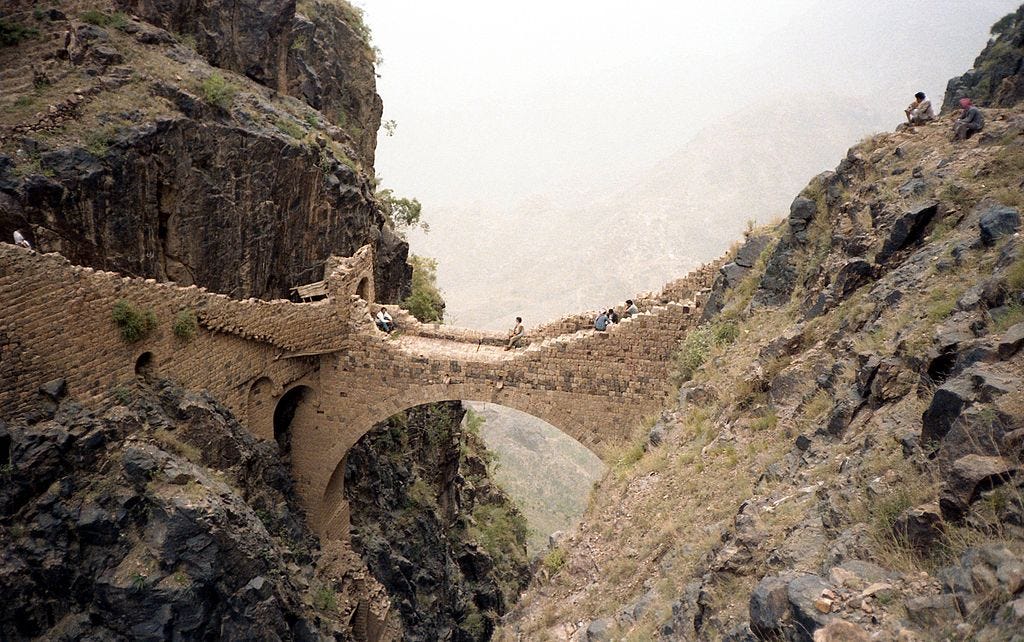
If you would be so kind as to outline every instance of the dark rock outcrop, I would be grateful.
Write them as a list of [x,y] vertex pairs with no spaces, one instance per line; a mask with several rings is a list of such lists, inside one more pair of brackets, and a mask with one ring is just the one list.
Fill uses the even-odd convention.
[[977,104],[983,106],[1009,107],[1024,99],[1024,6],[1004,17],[993,26],[991,32],[995,36],[975,60],[972,69],[963,75],[952,79],[948,82],[942,106],[943,113],[956,108],[959,98],[970,97]]
[[401,615],[406,640],[488,640],[499,616],[507,611],[529,578],[525,549],[525,523],[503,493],[487,479],[486,463],[476,454],[484,448],[475,436],[459,427],[464,412],[457,401],[418,407],[372,431],[352,448],[347,458],[345,486],[351,509],[354,544],[379,582],[386,587]]
[[287,466],[278,456],[276,445],[257,441],[222,407],[209,398],[162,384],[157,392],[140,391],[130,407],[116,406],[98,416],[67,399],[49,417],[37,422],[0,425],[9,460],[0,489],[0,515],[4,534],[0,547],[0,639],[251,639],[254,633],[277,639],[314,639],[348,634],[342,613],[318,612],[306,602],[315,585],[333,593],[336,587],[316,576],[313,569],[318,547],[297,507]]

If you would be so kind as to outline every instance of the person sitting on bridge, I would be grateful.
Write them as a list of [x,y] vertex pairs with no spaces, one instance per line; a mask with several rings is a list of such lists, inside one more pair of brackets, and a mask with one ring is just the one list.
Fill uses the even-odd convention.
[[984,123],[984,118],[977,106],[973,105],[971,99],[967,98],[962,98],[959,102],[962,109],[960,116],[953,125],[954,141],[966,140],[975,133],[982,130]]
[[20,230],[15,230],[13,234],[14,243],[15,245],[29,249],[32,249],[30,243],[24,236]]
[[376,316],[374,319],[375,323],[380,330],[387,333],[391,333],[394,329],[393,319],[382,306],[378,311]]
[[616,324],[620,322],[620,317],[614,308],[610,308],[607,313],[610,324]]
[[525,331],[521,317],[516,317],[516,323],[513,328],[509,331],[508,335],[509,337],[507,346],[503,349],[508,350],[518,347],[520,341],[524,335]]
[[930,101],[926,99],[924,92],[917,92],[915,95],[915,101],[910,104],[904,111],[910,125],[919,125],[927,123],[935,118],[935,114]]
[[609,322],[609,317],[606,312],[602,311],[594,320],[594,326],[595,330],[602,332],[606,330]]
[[626,309],[624,315],[627,318],[633,317],[639,314],[639,310],[633,301],[634,300],[626,300]]

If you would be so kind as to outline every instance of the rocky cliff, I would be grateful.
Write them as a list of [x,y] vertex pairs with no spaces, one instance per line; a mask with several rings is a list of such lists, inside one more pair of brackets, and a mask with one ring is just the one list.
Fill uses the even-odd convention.
[[166,384],[120,388],[103,409],[87,409],[64,397],[59,379],[41,390],[39,410],[8,424],[0,421],[0,454],[3,458],[0,515],[0,638],[63,640],[253,639],[256,630],[267,639],[374,639],[382,631],[388,600],[382,589],[359,566],[351,552],[323,549],[307,527],[294,495],[290,473],[275,444],[256,441],[216,400]]
[[297,10],[294,2],[124,2],[78,2],[47,10],[23,1],[4,11],[3,23],[20,34],[0,49],[0,234],[7,238],[20,226],[41,250],[61,252],[77,263],[200,286],[239,297],[287,297],[289,287],[322,279],[322,262],[328,254],[348,255],[365,243],[377,248],[377,297],[390,302],[402,297],[408,281],[407,248],[374,202],[373,155],[382,104],[375,91],[374,54],[358,12],[345,2],[314,1]]
[[1015,12],[998,21],[991,29],[992,39],[975,61],[972,69],[963,75],[952,79],[948,83],[942,107],[943,112],[955,109],[960,98],[971,97],[980,106],[1009,107],[1024,99],[1024,5]]
[[418,407],[388,421],[362,439],[347,457],[345,491],[352,508],[353,544],[379,582],[387,589],[400,614],[407,640],[489,640],[499,618],[507,612],[529,579],[526,551],[527,525],[505,494],[489,479],[487,450],[472,426],[463,427],[464,410],[457,401]]
[[[679,346],[679,397],[651,429],[640,431],[598,486],[581,527],[545,557],[543,569],[499,632],[498,639],[620,640],[1017,640],[1024,629],[1024,253],[1020,237],[1024,190],[1024,103],[986,109],[986,132],[964,143],[951,144],[948,121],[870,138],[850,149],[835,170],[814,178],[796,198],[782,223],[754,231],[731,251],[710,296],[703,324]],[[1019,13],[1001,23],[999,40],[1020,38]],[[1009,77],[995,71],[974,80],[993,87]]]

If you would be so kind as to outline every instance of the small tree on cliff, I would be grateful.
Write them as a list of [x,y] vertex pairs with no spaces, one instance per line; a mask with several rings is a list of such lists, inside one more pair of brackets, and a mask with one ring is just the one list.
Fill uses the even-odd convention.
[[416,199],[412,199],[395,196],[392,189],[381,189],[376,194],[379,206],[384,213],[394,222],[397,230],[401,233],[406,229],[419,227],[425,232],[429,231],[429,225],[421,219],[423,205]]
[[411,294],[402,303],[402,307],[406,309],[421,322],[426,323],[443,322],[445,303],[436,283],[436,275],[437,261],[431,258],[413,255],[409,261],[413,269]]

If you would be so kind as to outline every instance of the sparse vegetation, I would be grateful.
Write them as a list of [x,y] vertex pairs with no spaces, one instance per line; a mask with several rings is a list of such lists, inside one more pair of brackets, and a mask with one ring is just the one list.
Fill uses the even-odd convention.
[[305,130],[292,120],[285,118],[279,118],[274,122],[277,129],[295,139],[300,140],[304,138],[306,134]]
[[140,309],[129,301],[122,299],[115,303],[112,313],[113,319],[120,331],[122,338],[129,343],[134,343],[147,337],[157,327],[157,321],[155,313],[151,308]]
[[315,591],[313,598],[314,607],[321,611],[332,613],[337,611],[338,605],[337,594],[330,587],[322,586]]
[[688,333],[674,359],[679,377],[684,382],[690,380],[696,371],[709,357],[714,347],[728,345],[735,341],[739,334],[738,326],[733,321],[722,321],[717,323],[707,324]]
[[39,32],[35,29],[0,18],[0,47],[4,47],[15,46],[28,39],[37,37]]
[[542,562],[543,566],[550,575],[555,575],[563,568],[567,560],[567,552],[562,548],[554,548],[545,555]]
[[128,25],[128,19],[125,14],[118,12],[108,14],[98,10],[91,9],[82,12],[79,17],[84,22],[102,27],[109,27],[122,30]]
[[218,107],[223,110],[228,110],[230,107],[238,90],[237,86],[231,83],[227,80],[219,73],[213,73],[203,79],[200,85],[200,91],[205,101],[209,104]]
[[421,219],[422,205],[417,199],[411,199],[395,196],[391,189],[384,189],[377,192],[376,197],[381,210],[394,222],[399,231],[408,228],[419,227],[425,231],[429,231],[429,225]]
[[175,336],[184,341],[188,342],[195,338],[198,331],[198,322],[195,312],[191,310],[183,310],[178,312],[174,319],[172,326],[172,330]]

